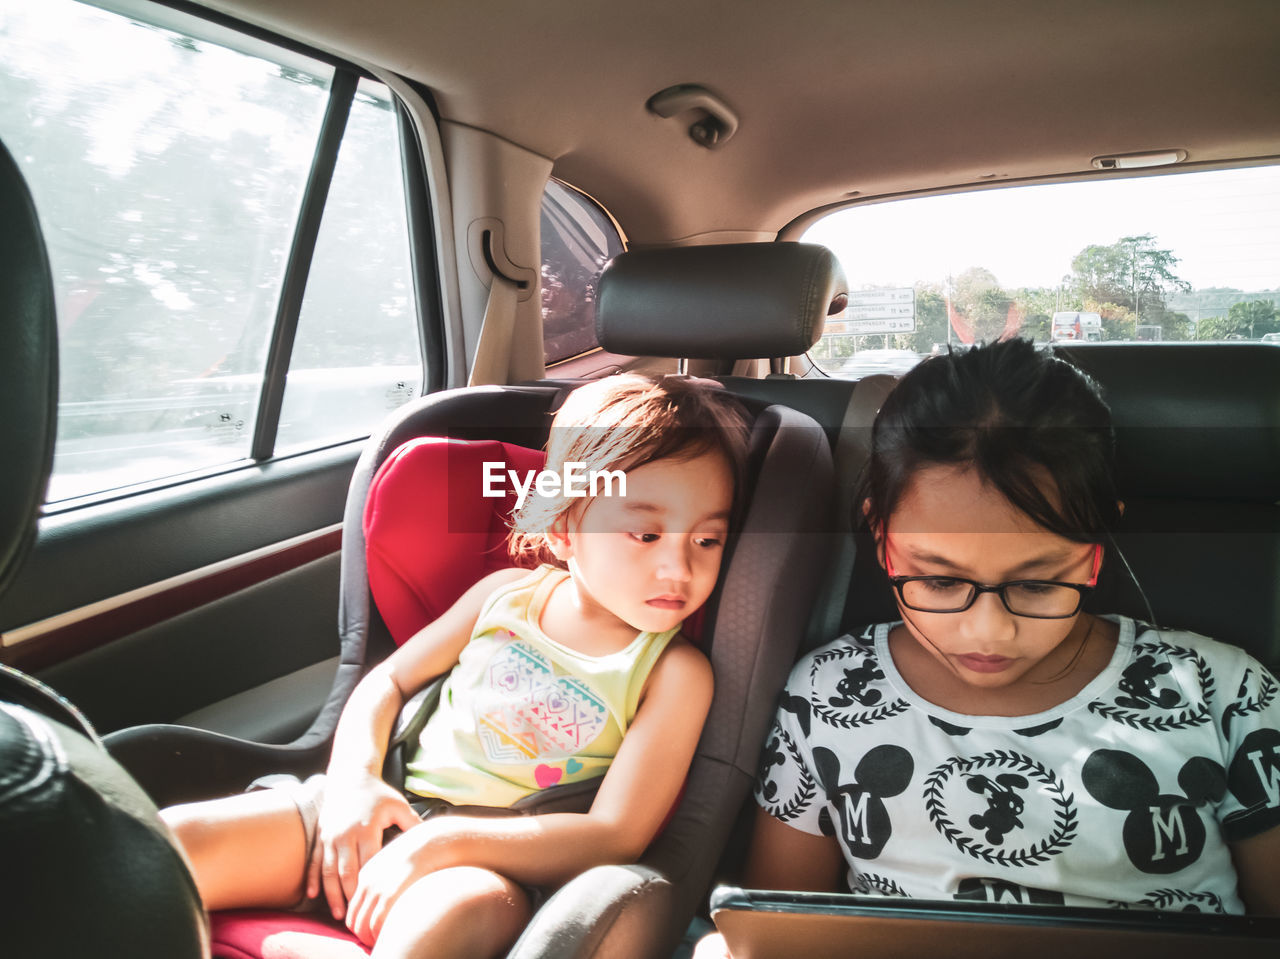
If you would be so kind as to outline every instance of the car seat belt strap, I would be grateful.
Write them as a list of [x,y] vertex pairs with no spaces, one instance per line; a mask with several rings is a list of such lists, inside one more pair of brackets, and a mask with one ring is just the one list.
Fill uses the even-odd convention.
[[507,384],[517,301],[517,284],[497,274],[493,274],[488,299],[469,379],[468,386],[499,384]]

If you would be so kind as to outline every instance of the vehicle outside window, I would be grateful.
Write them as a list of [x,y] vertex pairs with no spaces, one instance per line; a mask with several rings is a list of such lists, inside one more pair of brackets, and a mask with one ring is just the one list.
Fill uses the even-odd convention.
[[855,206],[826,216],[809,228],[802,239],[828,245],[842,261],[851,289],[849,308],[828,322],[826,332],[810,354],[819,374],[856,378],[872,373],[903,373],[925,356],[954,347],[1018,335],[1042,342],[1185,341],[1219,342],[1280,340],[1280,166],[1253,167],[1002,188]]
[[[420,392],[422,378],[395,109],[385,88],[330,64],[152,5],[146,23],[129,7],[124,14],[67,0],[27,3],[0,2],[0,134],[31,186],[50,253],[59,319],[60,369],[59,426],[49,500],[54,502],[244,463],[366,435],[389,408]],[[284,378],[288,378],[279,415],[259,416],[267,380]],[[304,231],[324,203],[324,186],[329,188],[314,259]],[[312,171],[341,144],[332,183]]]
[[[1076,312],[1055,312],[1052,317],[1051,338],[1054,342],[1098,342],[1102,340],[1102,323],[1100,314],[1093,312]],[[1150,328],[1143,326],[1136,329],[1139,339],[1144,329]]]
[[624,250],[624,243],[612,219],[594,200],[553,178],[545,189],[541,205],[542,310],[545,362],[548,366],[598,348],[595,330],[596,291],[599,278],[608,262]]

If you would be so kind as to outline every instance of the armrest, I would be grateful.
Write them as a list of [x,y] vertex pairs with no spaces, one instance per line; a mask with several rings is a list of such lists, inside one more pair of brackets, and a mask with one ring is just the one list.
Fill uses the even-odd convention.
[[[660,873],[647,867],[637,865],[596,867],[581,874],[556,891],[535,915],[508,955],[507,959],[586,959],[592,957],[616,959],[664,954],[654,948],[653,929],[664,926],[664,916],[671,906],[671,886]],[[671,944],[660,944],[669,954]]]
[[194,727],[153,724],[118,730],[103,738],[110,755],[130,773],[159,807],[217,797],[241,790],[256,778],[275,773],[291,773],[303,777],[324,767],[330,748],[328,739],[302,746],[258,743]]
[[172,724],[150,724],[117,730],[102,737],[109,753],[139,782],[158,806],[218,797],[240,791],[256,778],[276,773],[289,773],[304,777],[325,767],[339,715],[363,670],[357,663],[339,662],[327,700],[307,731],[290,743],[278,744],[264,743],[199,728]]

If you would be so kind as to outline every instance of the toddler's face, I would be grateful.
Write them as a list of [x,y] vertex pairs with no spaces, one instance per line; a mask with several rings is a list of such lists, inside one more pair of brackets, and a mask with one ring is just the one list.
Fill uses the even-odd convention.
[[729,466],[719,453],[707,453],[688,460],[662,459],[626,472],[626,496],[599,496],[569,514],[566,535],[553,540],[553,550],[568,563],[583,602],[595,605],[635,631],[662,632],[677,626],[706,601],[715,585],[722,559],[733,498],[733,481]]
[[[1044,580],[1083,584],[1091,578],[1096,547],[1066,539],[1037,525],[971,469],[934,465],[919,471],[889,519],[887,541],[879,543],[882,566],[886,547],[896,576],[955,576],[990,586],[1016,580]],[[924,649],[968,686],[995,689],[1051,676],[1069,651],[1062,646],[1077,624],[1080,614],[1064,619],[1039,619],[1011,614],[996,593],[980,593],[969,610],[941,614],[901,608],[907,630]]]

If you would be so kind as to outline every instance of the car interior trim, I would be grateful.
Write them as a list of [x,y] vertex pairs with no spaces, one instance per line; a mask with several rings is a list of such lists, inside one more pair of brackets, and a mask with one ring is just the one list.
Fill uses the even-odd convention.
[[[427,89],[396,74],[370,66],[368,71],[394,94],[412,128],[422,163],[427,198],[432,215],[428,228],[432,230],[437,290],[441,310],[440,325],[443,347],[432,360],[442,369],[440,378],[428,379],[426,392],[459,384],[465,380],[467,367],[464,346],[455,323],[449,320],[461,315],[461,294],[456,269],[456,254],[453,230],[453,206],[435,102]],[[424,302],[423,291],[419,290],[419,303]]]
[[0,662],[31,671],[103,645],[193,607],[211,602],[258,582],[336,552],[340,548],[342,523],[338,523],[264,547],[38,621],[0,634]]
[[437,270],[438,256],[436,237],[431,228],[434,218],[429,176],[425,175],[426,165],[421,142],[418,138],[412,115],[402,100],[396,96],[396,112],[409,228],[408,233],[411,270],[417,313],[420,351],[423,367],[422,393],[428,393],[442,387],[446,373],[444,359],[446,336],[443,321],[443,291]]
[[336,655],[248,689],[178,717],[175,723],[260,742],[287,742],[306,729],[331,686],[341,658]]

